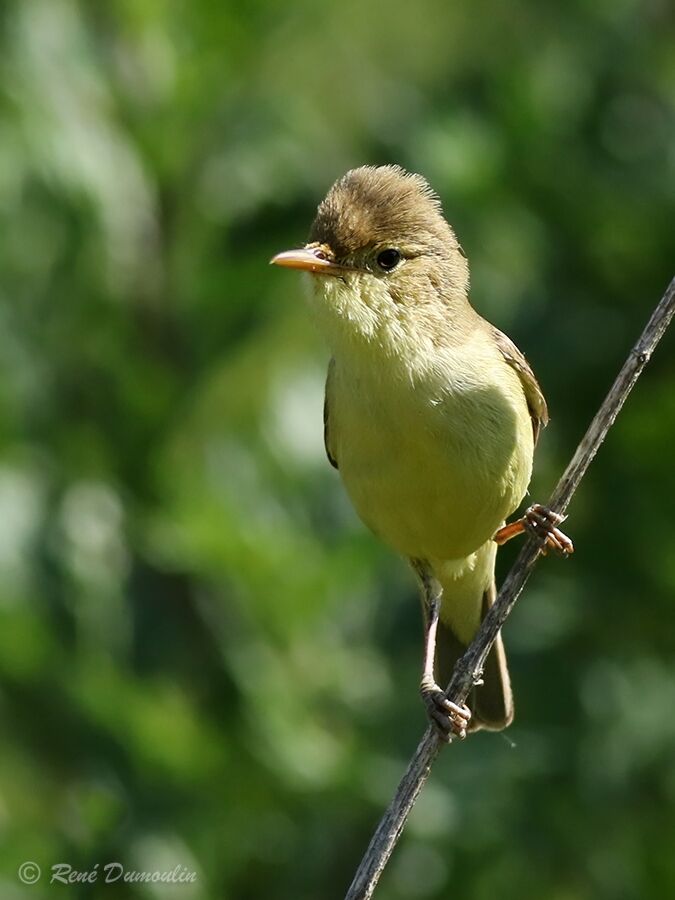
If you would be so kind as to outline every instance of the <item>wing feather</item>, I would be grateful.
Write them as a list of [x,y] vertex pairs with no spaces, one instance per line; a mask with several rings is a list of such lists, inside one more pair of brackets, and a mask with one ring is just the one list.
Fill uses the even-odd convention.
[[518,374],[526,399],[531,418],[535,445],[542,427],[548,423],[548,411],[546,401],[532,369],[524,356],[511,339],[494,327],[493,332],[495,340],[505,360]]
[[326,381],[323,412],[324,434],[324,443],[327,457],[330,463],[334,468],[338,469],[338,463],[336,458],[335,451],[331,447],[330,412],[329,401],[330,387],[335,366],[335,360],[331,359],[329,363]]

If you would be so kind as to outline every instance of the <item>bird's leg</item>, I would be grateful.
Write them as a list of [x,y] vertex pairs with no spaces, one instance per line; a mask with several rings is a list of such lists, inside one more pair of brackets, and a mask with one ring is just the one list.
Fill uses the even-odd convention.
[[434,670],[437,631],[442,595],[440,585],[431,572],[427,563],[420,560],[410,560],[419,577],[422,585],[425,637],[423,670],[420,686],[420,693],[430,721],[444,741],[450,743],[455,735],[461,739],[466,738],[466,729],[471,717],[471,712],[467,706],[459,706],[448,699],[444,691],[435,681]]
[[574,546],[570,538],[556,527],[567,518],[539,504],[534,504],[528,508],[521,518],[500,528],[495,534],[493,539],[497,544],[502,545],[512,538],[527,531],[545,540],[542,549],[544,554],[550,549],[563,556],[568,556],[574,552]]

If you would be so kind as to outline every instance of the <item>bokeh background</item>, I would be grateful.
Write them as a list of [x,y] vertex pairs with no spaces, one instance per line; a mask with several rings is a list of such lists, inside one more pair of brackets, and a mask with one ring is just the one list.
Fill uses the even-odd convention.
[[[362,163],[398,162],[429,177],[472,262],[473,303],[525,350],[546,391],[553,418],[540,443],[531,496],[544,501],[673,272],[675,31],[667,0],[510,0],[323,3],[5,0],[0,16],[0,890],[3,900],[51,897],[309,900],[340,898],[425,724],[417,693],[422,626],[408,568],[360,526],[322,449],[321,406],[327,352],[307,321],[298,276],[267,267],[271,254],[303,241],[316,204],[336,177]],[[669,334],[650,364],[573,502],[569,526],[578,548],[574,560],[541,563],[506,629],[517,702],[517,720],[505,736],[480,734],[443,754],[377,893],[381,899],[627,900],[675,896],[675,335]],[[113,860],[130,869],[196,871],[193,886],[47,885],[50,865],[64,861],[85,872]],[[15,873],[25,859],[37,862],[45,873],[37,886],[23,886]],[[501,553],[502,574],[517,548]]]

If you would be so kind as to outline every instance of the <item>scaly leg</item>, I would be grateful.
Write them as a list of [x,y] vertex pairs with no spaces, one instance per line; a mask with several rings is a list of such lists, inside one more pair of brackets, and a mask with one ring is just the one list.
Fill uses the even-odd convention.
[[497,544],[502,545],[512,538],[527,531],[546,539],[541,552],[545,553],[550,549],[561,555],[566,557],[574,552],[574,547],[570,538],[556,527],[567,518],[539,504],[534,504],[528,508],[522,517],[514,522],[505,525],[496,532],[493,539]]
[[420,560],[410,560],[421,581],[423,597],[423,608],[425,624],[425,638],[423,672],[420,684],[420,693],[430,721],[444,742],[450,743],[455,735],[461,739],[466,738],[466,729],[471,717],[471,712],[467,706],[459,706],[448,699],[444,691],[435,681],[434,670],[437,631],[442,595],[440,586],[431,572],[427,563]]

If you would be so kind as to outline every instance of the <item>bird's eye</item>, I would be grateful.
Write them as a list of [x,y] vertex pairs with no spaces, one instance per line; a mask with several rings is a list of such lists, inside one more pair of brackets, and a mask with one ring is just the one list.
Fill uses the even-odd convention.
[[377,257],[377,262],[379,267],[386,272],[393,270],[398,265],[402,258],[401,253],[396,249],[390,248],[392,249],[386,249],[380,252]]

